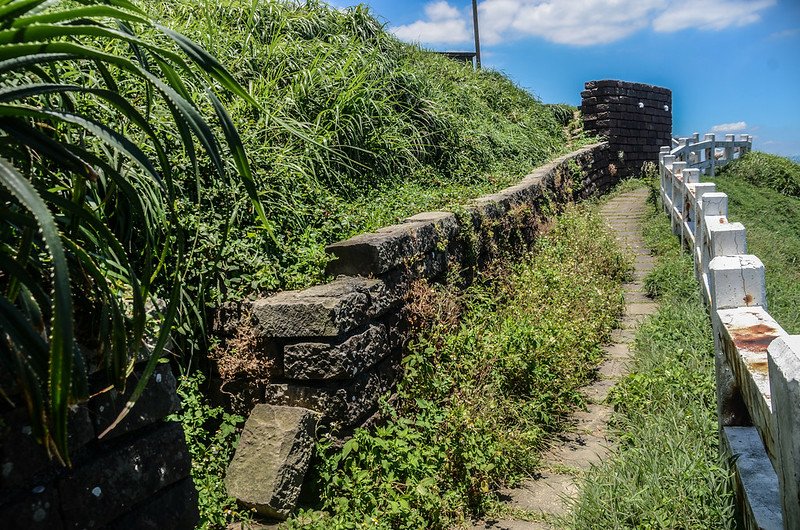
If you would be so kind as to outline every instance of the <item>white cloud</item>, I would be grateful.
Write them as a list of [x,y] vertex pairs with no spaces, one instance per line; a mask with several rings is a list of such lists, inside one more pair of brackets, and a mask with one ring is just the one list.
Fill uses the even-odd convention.
[[[763,10],[775,4],[775,0],[484,0],[479,3],[480,31],[482,39],[486,44],[495,44],[508,39],[530,36],[536,36],[555,43],[578,46],[598,45],[617,41],[649,26],[660,32],[672,32],[690,28],[705,30],[718,30],[750,24],[759,20]],[[430,43],[453,44],[471,42],[472,28],[469,6],[461,9],[445,1],[437,1],[428,4],[425,9],[426,18],[391,30],[401,39]]]
[[427,20],[419,20],[407,25],[402,25],[390,29],[394,34],[402,40],[432,44],[457,44],[472,41],[471,24],[468,28],[466,13],[460,11],[445,1],[437,1],[426,5],[425,10]]
[[730,27],[739,27],[751,24],[760,20],[760,12],[775,4],[775,0],[679,0],[671,3],[670,7],[653,21],[653,28],[660,32],[672,32],[690,28],[709,30],[720,30]]
[[740,122],[726,123],[715,125],[711,128],[711,132],[716,133],[733,133],[743,131],[747,129],[747,123],[744,121],[738,121]]
[[788,29],[772,33],[769,38],[776,39],[781,39],[792,38],[800,35],[800,28],[791,28],[793,29]]
[[438,1],[436,2],[427,4],[425,7],[425,14],[432,20],[445,20],[459,18],[460,16],[459,10],[450,5],[445,1]]
[[[648,23],[650,15],[664,4],[664,0],[600,0],[560,1],[519,1],[520,7],[510,27],[521,34],[538,36],[555,43],[582,46],[609,43],[623,38],[645,27]],[[484,1],[486,11],[490,10],[495,0]]]

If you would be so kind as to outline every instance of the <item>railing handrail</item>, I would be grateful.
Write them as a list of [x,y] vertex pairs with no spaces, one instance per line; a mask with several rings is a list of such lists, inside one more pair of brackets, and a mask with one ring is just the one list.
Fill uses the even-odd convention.
[[[662,202],[671,219],[673,230],[691,251],[695,262],[695,273],[710,312],[714,333],[717,364],[718,413],[723,439],[733,448],[731,426],[752,422],[759,433],[747,439],[759,441],[766,472],[773,472],[772,479],[779,496],[775,499],[777,516],[763,525],[800,529],[800,504],[798,498],[800,469],[800,404],[800,336],[789,336],[767,310],[764,264],[755,256],[747,254],[745,226],[728,220],[728,196],[717,192],[714,182],[700,182],[701,170],[709,169],[712,176],[715,168],[733,160],[752,149],[752,137],[743,134],[738,140],[731,134],[721,141],[708,133],[701,142],[696,134],[689,138],[673,139],[673,146],[663,146],[659,155],[660,190]],[[754,519],[760,516],[750,509]],[[723,149],[718,159],[716,149]]]
[[[677,160],[687,162],[688,166],[700,168],[713,177],[715,173],[716,166],[722,165],[739,157],[752,149],[752,136],[747,134],[741,134],[738,140],[734,134],[725,135],[725,139],[717,139],[714,133],[706,134],[701,141],[698,134],[696,133],[690,137],[673,138],[669,154],[675,156]],[[722,150],[718,157],[717,150]]]

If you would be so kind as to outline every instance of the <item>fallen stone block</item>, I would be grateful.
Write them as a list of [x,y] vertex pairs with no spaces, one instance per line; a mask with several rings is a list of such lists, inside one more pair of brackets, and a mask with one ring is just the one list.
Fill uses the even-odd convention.
[[314,412],[303,408],[260,404],[255,406],[246,422],[233,459],[227,471],[225,482],[228,493],[243,504],[266,516],[285,520],[295,508],[312,453],[314,441],[314,433],[318,417]]
[[[38,488],[62,471],[62,466],[56,461],[50,459],[45,448],[35,440],[27,409],[19,408],[0,415],[0,500],[11,490]],[[69,412],[68,420],[68,445],[72,459],[87,444],[94,439],[94,432],[87,407],[80,406]]]
[[50,484],[36,486],[26,495],[15,499],[7,504],[5,498],[0,508],[0,527],[9,529],[44,530],[59,530],[63,528],[59,506],[59,499],[56,488]]
[[[169,364],[160,364],[152,374],[142,394],[137,400],[128,414],[122,419],[118,425],[103,437],[107,440],[152,424],[172,413],[180,409],[180,402],[176,392],[177,384]],[[113,389],[102,393],[90,400],[89,406],[95,431],[98,436],[112,424],[125,407],[137,384],[141,374],[141,367],[128,379],[125,391],[121,393]]]
[[167,422],[147,435],[109,453],[101,455],[76,468],[58,482],[64,526],[68,528],[99,528],[128,511],[131,507],[170,485],[190,475],[191,460],[181,425],[174,422]]
[[199,519],[198,502],[198,495],[191,477],[184,479],[160,492],[155,496],[134,507],[127,513],[109,524],[107,528],[112,528],[116,530],[159,530],[163,529],[178,530],[190,530],[195,529]]

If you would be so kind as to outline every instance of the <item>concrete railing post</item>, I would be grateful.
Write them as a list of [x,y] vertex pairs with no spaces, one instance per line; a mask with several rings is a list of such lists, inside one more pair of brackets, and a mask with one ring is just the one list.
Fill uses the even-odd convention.
[[703,196],[716,191],[716,183],[702,182],[695,184],[695,193],[693,198],[694,226],[693,224],[694,247],[692,250],[694,261],[696,278],[700,283],[702,280],[702,241],[703,223],[702,204]]
[[743,420],[742,411],[746,410],[739,387],[736,381],[735,374],[727,359],[724,348],[723,337],[726,333],[716,311],[723,309],[729,309],[747,306],[761,306],[766,308],[766,299],[764,267],[760,259],[752,255],[740,255],[738,256],[721,256],[713,258],[709,265],[709,277],[712,325],[715,342],[715,365],[717,392],[717,405],[718,419],[721,427],[740,424]]
[[709,172],[709,176],[714,177],[715,175],[716,155],[715,140],[715,134],[705,134],[704,141],[710,141],[711,145],[705,149],[705,156],[706,160],[710,163]]
[[770,387],[773,415],[776,427],[776,467],[782,504],[784,526],[787,530],[800,528],[800,334],[777,338],[768,346],[768,360]]
[[724,153],[724,158],[726,162],[734,161],[734,155],[735,149],[732,142],[735,142],[735,134],[727,134],[725,137],[725,141],[726,143]]
[[660,169],[661,177],[662,200],[666,213],[670,214],[672,206],[671,192],[673,175],[672,170],[676,157],[673,155],[669,154],[664,156]]
[[694,135],[686,138],[686,155],[684,159],[687,163],[687,165],[691,166],[697,162],[696,157],[696,153],[692,147],[697,141]]
[[698,231],[698,244],[700,249],[701,261],[700,265],[704,298],[711,306],[711,293],[708,272],[709,263],[715,256],[711,254],[710,246],[708,225],[719,225],[721,220],[727,221],[728,198],[725,193],[715,192],[711,192],[703,195],[698,214],[701,225]]
[[675,161],[672,166],[672,172],[673,176],[670,194],[672,203],[671,222],[673,233],[680,236],[680,231],[682,225],[683,211],[683,172],[687,165],[686,161]]
[[743,134],[739,136],[741,142],[747,142],[747,145],[744,145],[739,148],[739,159],[750,150],[752,146],[752,136],[747,134]]
[[691,192],[693,187],[700,182],[700,170],[695,168],[687,168],[682,171],[683,181],[683,185],[681,188],[682,214],[683,213],[681,225],[681,236],[682,244],[686,244],[687,240],[693,237],[693,229],[696,218],[695,212],[693,210],[694,203]]

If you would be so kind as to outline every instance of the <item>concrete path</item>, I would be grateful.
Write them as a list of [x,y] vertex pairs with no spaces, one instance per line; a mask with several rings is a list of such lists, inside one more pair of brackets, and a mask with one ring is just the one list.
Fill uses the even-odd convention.
[[558,528],[557,519],[567,513],[569,501],[577,496],[582,478],[591,466],[603,460],[613,449],[606,430],[613,409],[604,402],[615,382],[627,373],[627,364],[631,357],[629,350],[639,323],[656,309],[656,304],[645,294],[643,280],[654,264],[654,259],[645,248],[641,235],[642,221],[646,211],[647,190],[640,189],[612,198],[601,207],[601,214],[616,234],[617,239],[635,255],[635,269],[633,282],[624,285],[626,308],[620,327],[612,333],[612,343],[606,347],[606,360],[600,367],[597,381],[582,390],[588,401],[587,411],[578,411],[573,417],[574,422],[569,431],[556,438],[553,445],[543,456],[543,463],[537,476],[525,481],[520,488],[500,492],[509,506],[511,515],[508,519],[480,521],[472,529],[515,530],[547,530]]

